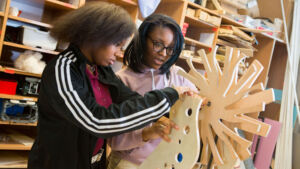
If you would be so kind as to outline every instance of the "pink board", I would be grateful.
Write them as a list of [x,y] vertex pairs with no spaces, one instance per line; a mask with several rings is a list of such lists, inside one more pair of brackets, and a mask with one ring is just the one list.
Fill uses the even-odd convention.
[[271,125],[272,126],[268,136],[266,137],[261,137],[258,147],[254,164],[257,169],[269,169],[271,163],[272,157],[274,151],[278,136],[280,132],[281,125],[282,124],[277,121],[271,120],[266,118],[264,122]]
[[254,135],[253,142],[251,148],[251,154],[252,160],[254,157],[257,145],[258,139],[258,135]]

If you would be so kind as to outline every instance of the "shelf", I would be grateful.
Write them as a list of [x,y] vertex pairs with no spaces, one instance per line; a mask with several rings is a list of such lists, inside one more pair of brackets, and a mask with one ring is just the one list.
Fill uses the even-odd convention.
[[109,2],[111,2],[121,6],[136,6],[137,8],[138,4],[132,0],[109,0]]
[[42,75],[40,74],[31,73],[27,72],[17,69],[8,67],[4,67],[0,65],[0,72],[8,73],[9,74],[13,74],[22,75],[36,77],[41,78]]
[[227,16],[223,15],[221,16],[222,18],[222,24],[225,23],[223,24],[227,24],[240,27],[247,27],[245,25],[237,21],[236,21],[233,19]]
[[30,145],[25,145],[18,143],[9,143],[1,144],[0,142],[0,150],[19,150],[24,151],[22,150],[26,151],[31,150],[32,145],[28,146]]
[[284,44],[287,43],[283,40],[276,37],[270,35],[266,33],[256,33],[258,34],[254,34],[258,37],[263,37],[276,40],[277,41],[280,43]]
[[78,8],[77,6],[67,3],[56,0],[45,0],[45,6],[46,6],[60,10],[74,10]]
[[12,16],[11,15],[7,17],[9,18],[9,19],[22,22],[30,24],[39,26],[47,28],[51,28],[53,27],[49,24],[41,22],[28,19],[20,17]]
[[0,16],[4,16],[4,12],[0,11]]
[[201,6],[201,5],[194,3],[188,0],[184,0],[187,1],[189,7],[190,7],[203,10],[204,11],[214,15],[219,16],[219,14],[218,13],[206,8]]
[[216,26],[212,24],[202,20],[198,19],[194,17],[189,16],[185,16],[185,22],[186,22],[191,26],[205,28],[216,28]]
[[0,133],[0,150],[30,150],[33,144],[34,140],[34,139],[21,133],[17,131],[11,130],[5,130]]
[[22,49],[35,51],[48,54],[54,55],[58,55],[59,53],[59,52],[48,50],[37,48],[32,47],[28,46],[27,46],[20,44],[9,42],[3,42],[3,45],[9,46],[17,48],[21,48]]
[[32,101],[37,102],[38,100],[38,98],[36,97],[31,97],[16,95],[1,94],[0,93],[0,98],[6,99],[19,100]]
[[[222,22],[223,24],[227,24],[232,25],[238,27],[249,28],[247,27],[243,24],[230,18],[231,17],[225,16],[223,14],[222,18]],[[275,37],[263,32],[259,33],[255,33],[255,35],[258,37],[263,37],[273,39],[281,43],[285,43],[285,41],[281,39]]]
[[201,48],[207,48],[205,49],[209,48],[208,49],[212,47],[208,45],[198,41],[192,39],[187,37],[185,37],[185,43],[191,45],[196,45],[196,47]]
[[28,157],[28,153],[24,152],[9,151],[0,151],[0,168],[27,168]]
[[37,122],[35,123],[18,123],[10,121],[1,121],[0,119],[0,125],[6,125],[21,126],[35,126],[33,127],[37,126]]

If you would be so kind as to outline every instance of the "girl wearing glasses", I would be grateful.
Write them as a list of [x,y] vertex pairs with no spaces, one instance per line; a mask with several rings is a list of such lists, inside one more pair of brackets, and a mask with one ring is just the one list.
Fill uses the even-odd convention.
[[[184,39],[179,25],[170,17],[160,14],[154,14],[145,19],[139,28],[138,33],[129,45],[125,52],[124,59],[124,63],[126,67],[117,73],[120,78],[128,87],[142,95],[152,90],[160,89],[174,85],[177,86],[185,86],[190,88],[195,91],[198,91],[193,84],[181,76],[177,75],[177,72],[180,68],[174,65],[182,51]],[[163,138],[166,142],[171,140],[165,133],[169,133],[170,127],[172,123],[168,118],[164,117],[142,129],[116,136],[109,140],[108,142],[112,150],[109,160],[108,169],[135,169],[151,154]]]
[[[65,15],[55,22],[54,26],[51,30],[51,35],[57,39],[70,43],[69,47],[48,63],[43,73],[39,98],[39,120],[36,139],[29,156],[28,169],[80,169],[105,168],[105,151],[103,147],[105,139],[142,128],[166,114],[178,98],[182,90],[169,88],[148,92],[142,96],[128,88],[114,73],[110,65],[114,63],[117,55],[121,54],[121,49],[129,37],[135,33],[135,25],[132,21],[130,16],[123,8],[103,2],[86,3],[86,5]],[[162,41],[165,46],[175,46],[180,50],[182,45],[169,41]],[[167,58],[166,54],[154,55],[162,60]],[[150,35],[152,39],[158,41],[157,36]],[[168,68],[161,69],[163,73],[167,72]],[[177,128],[175,124],[171,123],[171,128]],[[158,59],[155,64],[164,62]],[[149,134],[143,140],[150,139]],[[177,59],[172,59],[170,66]],[[167,51],[163,49],[160,53]],[[151,43],[148,38],[147,43]]]

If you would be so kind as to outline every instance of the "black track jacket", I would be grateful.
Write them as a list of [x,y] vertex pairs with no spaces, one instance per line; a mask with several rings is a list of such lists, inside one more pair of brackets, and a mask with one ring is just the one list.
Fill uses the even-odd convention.
[[162,90],[157,90],[146,93],[143,97],[132,91],[121,82],[110,67],[98,66],[99,80],[102,83],[108,85],[113,104],[107,108],[100,106],[95,100],[90,82],[85,72],[88,61],[82,53],[79,48],[74,45],[70,45],[70,47],[60,54],[47,65],[43,73],[42,78],[40,93],[38,101],[39,112],[37,137],[30,153],[28,165],[29,169],[91,169],[91,159],[97,138],[108,138],[123,133],[141,128],[158,119],[165,114],[169,112],[170,108],[178,98],[178,94],[173,88],[166,88]]

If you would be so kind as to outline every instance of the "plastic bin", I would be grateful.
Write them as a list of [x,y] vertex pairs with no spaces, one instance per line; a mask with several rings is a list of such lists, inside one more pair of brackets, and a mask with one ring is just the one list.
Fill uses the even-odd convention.
[[49,32],[41,31],[35,28],[27,26],[22,26],[22,43],[25,45],[33,47],[40,48],[48,50],[55,50],[57,45],[57,40],[51,37]]
[[3,94],[15,95],[16,94],[17,82],[18,81],[4,79],[0,79],[0,93]]

